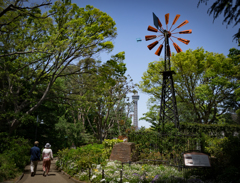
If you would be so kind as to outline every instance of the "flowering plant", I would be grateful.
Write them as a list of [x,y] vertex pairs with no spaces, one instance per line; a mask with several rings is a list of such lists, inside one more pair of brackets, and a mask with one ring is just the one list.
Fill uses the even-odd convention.
[[[162,181],[166,181],[170,180],[173,182],[175,180],[179,182],[184,181],[182,172],[177,171],[177,169],[173,167],[169,167],[161,165],[141,165],[139,164],[125,165],[122,167],[121,163],[116,161],[108,161],[106,166],[102,167],[98,165],[94,168],[93,169],[92,173],[91,182],[95,183],[104,182],[115,183],[120,182],[120,171],[122,171],[122,182],[125,183],[129,182],[134,183],[152,183]],[[84,181],[88,180],[86,176],[84,176],[88,173],[83,171],[84,172],[79,172],[76,176],[80,180]],[[102,179],[102,168],[104,169],[104,179]]]

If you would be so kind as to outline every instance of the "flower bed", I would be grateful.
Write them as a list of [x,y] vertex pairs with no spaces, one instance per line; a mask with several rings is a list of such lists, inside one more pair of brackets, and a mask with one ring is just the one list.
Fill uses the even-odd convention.
[[[164,182],[168,181],[175,182],[184,182],[183,173],[184,172],[180,172],[175,168],[162,165],[146,165],[134,164],[128,165],[124,164],[123,169],[121,163],[120,163],[116,161],[108,161],[107,166],[103,167],[100,165],[93,165],[91,177],[91,182],[95,183],[104,182],[115,183],[120,182],[120,171],[122,170],[122,182],[129,183],[143,183]],[[76,179],[80,180],[85,181],[89,180],[89,173],[87,169],[86,171],[80,172],[74,176]],[[104,175],[104,179],[102,179],[102,168],[104,168]]]

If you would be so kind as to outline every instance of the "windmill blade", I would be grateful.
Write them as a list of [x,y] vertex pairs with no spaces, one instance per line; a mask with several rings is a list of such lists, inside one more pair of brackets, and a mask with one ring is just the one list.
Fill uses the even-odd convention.
[[179,34],[191,34],[192,33],[192,29],[187,30],[181,31],[180,30]]
[[173,45],[175,49],[177,52],[177,53],[182,52],[181,48],[175,43],[173,43]]
[[162,43],[158,48],[156,52],[154,53],[159,56],[160,56],[163,46]]
[[172,25],[174,25],[179,18],[180,16],[180,14],[177,14],[175,17],[174,21],[173,21]]
[[158,41],[156,41],[147,46],[149,49],[150,50],[155,47],[158,43]]
[[163,33],[164,29],[163,31],[162,24],[157,16],[153,13],[153,21],[155,26],[159,31]]
[[179,28],[183,26],[188,23],[190,22],[187,20],[186,20],[180,24],[177,28]]
[[168,26],[169,18],[169,13],[167,13],[166,15],[165,13],[165,18],[166,26],[166,30],[168,30]]
[[158,29],[159,24],[158,23],[158,18],[153,12],[153,21],[156,28]]
[[162,24],[158,18],[158,23],[161,29],[162,29]]
[[175,31],[174,30],[183,26],[188,23],[190,22],[187,20],[186,20],[183,22],[177,27],[173,30],[171,31]]
[[157,16],[153,13],[153,20],[154,24],[157,29],[160,29],[161,33],[163,31],[162,28],[162,24]]
[[145,39],[146,41],[154,39],[158,36],[154,35],[148,35],[144,37],[146,38]]
[[149,25],[147,30],[150,31],[154,32],[158,32],[158,29],[155,28]]
[[166,14],[165,15],[165,19],[166,25],[168,25],[169,19],[169,13],[168,13]]
[[187,45],[189,44],[190,40],[188,40],[181,38],[177,38],[178,40]]
[[179,18],[180,16],[180,14],[177,14],[175,17],[173,22],[169,30],[170,31],[172,27],[176,22]]

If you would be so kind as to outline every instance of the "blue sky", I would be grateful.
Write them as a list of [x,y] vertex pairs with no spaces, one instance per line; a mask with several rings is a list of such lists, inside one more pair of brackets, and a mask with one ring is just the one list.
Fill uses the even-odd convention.
[[[176,14],[180,14],[181,15],[174,27],[174,28],[187,19],[189,23],[180,28],[179,31],[192,29],[192,34],[182,34],[178,37],[189,39],[190,43],[186,45],[174,39],[174,40],[181,48],[184,51],[188,49],[196,49],[199,47],[203,47],[206,51],[220,53],[227,55],[230,48],[234,47],[239,49],[236,42],[232,42],[232,37],[238,30],[239,26],[235,26],[231,25],[226,28],[226,24],[222,24],[223,17],[222,15],[213,22],[213,17],[208,15],[207,11],[210,6],[216,0],[209,0],[208,5],[202,4],[197,8],[198,0],[117,0],[72,0],[72,3],[76,3],[80,7],[84,7],[89,4],[97,8],[111,16],[116,23],[118,37],[113,41],[115,48],[110,54],[102,53],[98,56],[103,62],[109,59],[112,55],[125,50],[125,62],[127,66],[127,72],[132,78],[135,83],[139,83],[143,74],[147,69],[149,63],[160,58],[154,54],[157,47],[150,51],[148,50],[147,45],[154,41],[145,41],[145,35],[154,35],[154,33],[147,31],[148,24],[149,25],[153,26],[153,21],[152,12],[154,12],[159,18],[165,29],[165,21],[164,17],[166,13],[170,13],[169,22],[170,26]],[[139,91],[140,99],[138,103],[138,117],[141,118],[143,113],[147,112],[147,101],[149,96]],[[139,126],[144,126],[148,128],[150,124],[144,121],[139,121]],[[137,42],[135,38],[142,38],[142,42]],[[171,51],[175,52],[171,42]]]
[[[196,49],[199,47],[203,47],[206,51],[220,53],[227,55],[230,48],[234,47],[239,49],[236,42],[232,42],[232,37],[238,30],[239,26],[235,26],[231,25],[226,28],[226,24],[222,24],[223,17],[222,15],[213,22],[213,17],[208,15],[207,11],[210,6],[216,0],[209,0],[208,5],[202,4],[197,8],[198,0],[169,0],[165,1],[161,0],[86,0],[72,0],[72,3],[76,3],[80,7],[84,7],[89,4],[97,8],[111,16],[116,23],[118,37],[113,41],[114,45],[114,49],[110,54],[100,53],[99,58],[103,61],[109,60],[110,56],[122,51],[125,51],[125,62],[127,66],[127,72],[132,78],[135,83],[139,83],[143,74],[147,69],[149,63],[160,58],[154,54],[157,47],[152,50],[148,50],[147,45],[154,41],[145,41],[145,35],[154,35],[154,33],[147,31],[148,24],[149,25],[153,26],[153,21],[152,12],[154,12],[159,18],[165,29],[165,19],[164,17],[166,13],[170,13],[169,22],[170,26],[176,14],[180,14],[181,15],[174,28],[187,19],[189,23],[180,28],[179,31],[192,29],[192,34],[181,34],[179,37],[190,40],[190,44],[186,45],[174,39],[174,40],[181,48],[184,51],[188,49]],[[138,117],[141,118],[143,113],[147,112],[147,101],[150,96],[139,91],[140,99],[138,102]],[[139,126],[151,127],[150,124],[145,121],[139,121]],[[137,42],[135,38],[142,38],[142,42]],[[171,51],[175,53],[175,50],[171,43]]]

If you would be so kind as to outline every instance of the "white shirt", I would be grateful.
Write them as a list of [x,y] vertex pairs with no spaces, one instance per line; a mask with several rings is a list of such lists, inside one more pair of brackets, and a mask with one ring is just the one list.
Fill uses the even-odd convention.
[[49,159],[47,158],[52,159],[53,159],[52,149],[51,151],[51,149],[47,149],[45,148],[42,153],[43,160],[44,159]]

